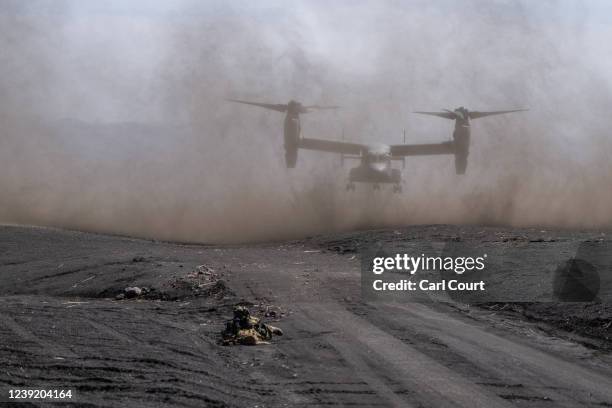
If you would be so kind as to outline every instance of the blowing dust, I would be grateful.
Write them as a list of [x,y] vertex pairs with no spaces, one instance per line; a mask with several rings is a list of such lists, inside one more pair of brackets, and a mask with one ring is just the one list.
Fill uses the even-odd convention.
[[[4,1],[0,6],[0,165],[0,222],[34,224],[168,240],[219,243],[279,240],[335,231],[439,223],[608,229],[612,224],[612,143],[610,135],[612,104],[612,56],[602,39],[611,37],[608,2],[518,1],[304,2],[141,1],[81,2],[75,1]],[[530,111],[479,119],[472,123],[472,146],[466,175],[456,176],[452,156],[407,158],[404,172],[403,194],[393,194],[390,187],[374,192],[371,185],[358,184],[355,192],[345,191],[348,170],[358,164],[328,153],[300,151],[296,169],[284,168],[281,113],[226,102],[227,97],[283,104],[293,98],[307,104],[338,104],[342,109],[302,115],[302,136],[368,142],[401,143],[404,128],[408,143],[435,143],[450,140],[454,122],[438,118],[415,115],[411,111],[453,109],[461,105],[477,111],[528,107]]]

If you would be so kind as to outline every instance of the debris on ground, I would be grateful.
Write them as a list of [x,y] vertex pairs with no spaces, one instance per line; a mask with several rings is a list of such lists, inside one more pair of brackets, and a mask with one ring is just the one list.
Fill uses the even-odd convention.
[[140,287],[135,286],[131,287],[127,287],[120,293],[115,296],[115,300],[132,299],[139,298],[144,296],[151,292],[151,289],[144,287]]
[[209,296],[213,294],[223,296],[229,292],[229,290],[222,279],[223,273],[216,272],[213,268],[206,265],[199,265],[190,272],[185,275],[174,277],[171,281],[166,284],[168,288],[164,291],[169,299],[176,297],[187,296]]

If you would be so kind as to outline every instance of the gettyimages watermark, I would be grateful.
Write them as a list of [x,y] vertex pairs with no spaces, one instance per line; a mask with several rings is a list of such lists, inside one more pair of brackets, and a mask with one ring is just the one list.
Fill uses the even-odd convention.
[[587,302],[612,300],[612,241],[593,240],[579,243],[533,244],[520,247],[475,244],[459,241],[453,241],[436,243],[427,248],[401,249],[381,245],[367,250],[362,254],[361,282],[363,299],[371,301],[396,301],[421,302],[450,300],[466,303],[501,302]]

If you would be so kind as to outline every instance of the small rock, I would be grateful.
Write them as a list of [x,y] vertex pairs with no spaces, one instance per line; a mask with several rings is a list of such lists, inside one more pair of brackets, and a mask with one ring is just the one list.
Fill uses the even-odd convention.
[[127,287],[126,289],[125,287],[124,293],[126,298],[132,298],[140,296],[142,293],[142,289],[138,287]]
[[123,293],[121,293],[115,296],[116,301],[117,300],[123,300],[125,298],[125,294]]
[[132,262],[136,263],[140,262],[144,262],[146,259],[144,257],[140,256],[137,256],[132,259]]

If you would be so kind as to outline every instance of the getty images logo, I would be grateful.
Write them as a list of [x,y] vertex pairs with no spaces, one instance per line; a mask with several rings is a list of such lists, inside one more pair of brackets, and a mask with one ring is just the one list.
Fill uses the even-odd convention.
[[[448,283],[441,289],[437,289],[436,296],[443,295],[454,301],[467,304],[494,302],[593,302],[612,300],[612,241],[600,239],[579,242],[564,241],[515,245],[501,245],[494,243],[455,241],[444,242],[442,246],[426,248],[422,245],[411,247],[412,253],[404,254],[405,247],[387,251],[381,246],[373,248],[362,256],[362,293],[370,299],[387,300],[427,301],[433,295],[431,291],[403,291],[392,294],[388,291],[377,291],[373,286],[375,280],[390,284],[405,281],[413,282],[418,287],[420,281]],[[454,286],[468,288],[485,282],[486,290],[454,290],[447,284],[452,281]]]
[[408,273],[413,275],[418,271],[452,271],[457,274],[461,275],[467,271],[482,271],[485,267],[486,254],[478,257],[462,256],[450,257],[452,256],[426,256],[424,253],[416,257],[405,254],[395,254],[395,256],[377,256],[372,259],[372,273],[379,275],[386,271],[392,271]]

